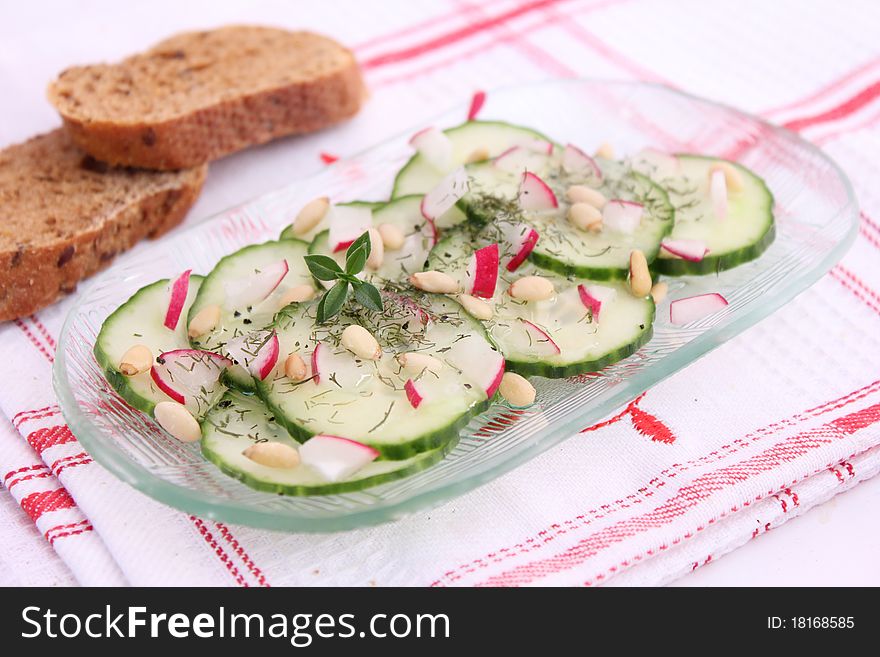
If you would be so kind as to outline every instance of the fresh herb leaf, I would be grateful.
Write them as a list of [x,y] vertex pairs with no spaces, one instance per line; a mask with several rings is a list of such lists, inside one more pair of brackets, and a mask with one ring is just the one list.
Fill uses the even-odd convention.
[[310,271],[315,278],[322,281],[330,281],[338,279],[338,275],[343,273],[341,268],[335,260],[328,256],[319,254],[305,255],[304,259]]
[[355,274],[363,270],[364,267],[371,250],[371,245],[369,232],[365,232],[350,245],[346,253],[346,262],[345,271],[349,274]]
[[344,281],[338,281],[322,298],[318,306],[316,313],[318,322],[323,323],[337,314],[344,304],[348,295],[348,283]]
[[372,285],[368,283],[363,283],[355,287],[354,294],[356,300],[368,309],[378,312],[383,312],[383,303],[382,298],[378,290]]

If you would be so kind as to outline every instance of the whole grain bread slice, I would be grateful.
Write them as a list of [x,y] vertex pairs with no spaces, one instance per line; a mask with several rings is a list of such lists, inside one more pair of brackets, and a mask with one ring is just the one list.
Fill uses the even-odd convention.
[[177,169],[198,165],[252,145],[263,143],[281,136],[318,130],[349,118],[358,111],[366,95],[360,71],[352,53],[333,40],[313,33],[252,26],[232,26],[213,30],[176,35],[143,52],[116,63],[69,68],[50,85],[48,95],[76,143],[98,160],[120,165],[159,169]]
[[109,167],[81,151],[65,131],[59,129],[0,151],[0,322],[32,313],[75,289],[79,281],[106,265],[118,254],[145,237],[156,237],[179,223],[198,196],[207,172],[207,165],[175,172],[159,172]]

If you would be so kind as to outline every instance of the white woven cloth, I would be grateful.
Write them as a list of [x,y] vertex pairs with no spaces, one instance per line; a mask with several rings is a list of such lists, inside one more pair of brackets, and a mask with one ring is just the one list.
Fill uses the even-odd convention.
[[50,382],[55,342],[71,299],[0,330],[0,475],[6,487],[0,512],[0,582],[17,584],[256,585],[534,585],[661,584],[671,581],[877,473],[880,465],[880,51],[876,38],[880,6],[866,2],[654,2],[647,0],[519,0],[515,2],[325,2],[321,3],[85,2],[70,8],[23,3],[0,8],[0,84],[8,101],[0,105],[0,146],[59,123],[41,93],[46,80],[71,63],[116,59],[178,29],[247,21],[317,29],[355,46],[373,95],[360,117],[339,128],[258,148],[213,164],[205,190],[188,223],[275,188],[322,166],[320,154],[346,156],[424,119],[481,88],[564,75],[656,80],[768,116],[821,144],[849,172],[863,207],[861,235],[849,255],[814,287],[764,321],[654,388],[605,423],[570,439],[503,477],[432,511],[374,528],[329,535],[283,535],[201,520],[162,506],[115,479],[84,452],[58,413]]

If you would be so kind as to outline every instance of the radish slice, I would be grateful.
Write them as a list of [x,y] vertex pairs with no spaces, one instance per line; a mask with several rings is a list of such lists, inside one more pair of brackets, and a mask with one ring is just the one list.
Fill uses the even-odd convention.
[[564,149],[561,162],[563,170],[570,174],[581,175],[592,175],[602,180],[602,172],[595,160],[579,148],[571,144],[567,144]]
[[446,171],[451,167],[453,152],[453,145],[451,141],[442,131],[435,127],[429,127],[418,132],[408,141],[432,166],[441,171]]
[[540,170],[547,166],[548,158],[546,154],[535,151],[523,146],[514,146],[504,151],[493,160],[493,166],[510,173],[521,173],[525,171]]
[[711,174],[710,183],[710,194],[714,213],[716,218],[722,221],[726,219],[728,211],[728,196],[726,178],[723,170],[717,169]]
[[312,355],[312,371],[315,383],[329,382],[344,389],[354,389],[361,383],[369,379],[370,375],[366,369],[359,367],[357,358],[349,351],[345,349],[336,350],[332,346],[325,343],[318,343]]
[[263,330],[253,332],[233,338],[226,343],[224,350],[229,357],[238,365],[242,366],[253,376],[263,381],[276,365],[279,357],[279,344],[276,332]]
[[550,356],[562,353],[559,347],[546,331],[530,321],[520,318],[520,320],[529,336],[531,348],[534,354],[540,356]]
[[454,206],[456,202],[468,192],[469,182],[467,173],[464,167],[459,167],[447,176],[435,187],[424,196],[421,203],[421,213],[428,221],[432,222]]
[[697,262],[701,261],[709,251],[704,241],[687,239],[672,239],[664,238],[661,242],[661,247],[671,254],[688,261]]
[[[409,325],[408,328],[409,332],[416,332],[422,330],[428,325],[430,318],[428,312],[412,299],[409,297],[386,290],[382,290],[380,294],[393,305],[398,305],[409,309],[412,313],[411,317],[401,316],[400,323]],[[398,320],[388,320],[386,321],[393,322]],[[398,315],[395,311],[393,314]]]
[[721,295],[717,293],[709,293],[672,301],[670,305],[670,322],[676,325],[682,325],[698,320],[722,309],[728,305],[727,300]]
[[513,272],[527,259],[537,243],[539,238],[539,233],[533,228],[525,224],[502,224],[502,231],[510,247],[509,251],[515,254],[505,266],[508,271]]
[[231,360],[215,352],[193,349],[180,349],[162,353],[150,370],[151,377],[158,387],[172,399],[182,404],[201,398],[209,397],[217,386],[222,372],[233,365]]
[[467,283],[466,289],[474,296],[485,298],[490,298],[494,295],[498,277],[499,259],[499,245],[495,243],[477,250],[472,254],[471,259],[466,271]]
[[536,138],[524,138],[516,141],[516,146],[520,146],[535,152],[550,155],[553,151],[553,143],[544,139]]
[[171,285],[171,289],[170,298],[164,321],[164,326],[169,329],[175,330],[187,298],[191,270],[186,270],[175,279]]
[[334,253],[347,249],[355,240],[372,227],[372,212],[369,207],[355,206],[333,206],[330,211],[329,224],[329,243]]
[[477,91],[473,95],[467,116],[467,121],[472,121],[476,119],[486,100],[486,93],[483,91]]
[[454,343],[446,354],[445,360],[454,367],[461,371],[463,378],[476,384],[485,391],[488,399],[494,395],[500,383],[505,370],[505,364],[503,356],[484,341],[480,340],[465,339]]
[[518,201],[522,209],[529,211],[544,211],[554,209],[558,207],[558,201],[552,189],[539,177],[532,172],[526,171],[523,175],[519,189]]
[[299,449],[301,463],[310,467],[319,473],[329,481],[333,482],[346,479],[379,456],[379,452],[373,448],[356,441],[337,436],[319,434],[314,436],[305,442]]
[[583,304],[591,313],[594,320],[598,322],[602,306],[611,302],[616,296],[616,289],[598,285],[588,285],[580,284],[577,289],[580,298]]
[[603,209],[603,222],[604,226],[613,230],[627,234],[633,234],[639,226],[644,209],[643,205],[639,203],[618,199],[612,199],[607,202]]
[[425,398],[423,392],[419,389],[418,384],[411,379],[408,379],[404,385],[404,390],[409,401],[413,408],[418,408]]
[[286,259],[262,267],[252,275],[242,279],[225,283],[226,304],[229,309],[239,309],[255,305],[269,296],[278,286],[290,270]]

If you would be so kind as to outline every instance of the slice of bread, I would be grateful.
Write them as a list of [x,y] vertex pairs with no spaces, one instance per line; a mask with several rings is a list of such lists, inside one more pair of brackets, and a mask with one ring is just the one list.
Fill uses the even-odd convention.
[[361,73],[352,53],[333,40],[313,33],[249,26],[232,26],[209,31],[180,34],[165,40],[149,50],[114,64],[103,64],[67,69],[50,86],[48,94],[76,143],[98,160],[120,165],[157,169],[177,169],[199,165],[233,152],[281,136],[318,130],[349,118],[358,111],[366,95]]
[[76,147],[66,132],[59,129],[0,151],[0,321],[27,315],[53,302],[62,295],[73,291],[79,281],[107,264],[119,253],[129,248],[142,238],[158,236],[179,223],[198,196],[207,172],[207,166],[174,172],[159,172],[112,168],[96,161]]

